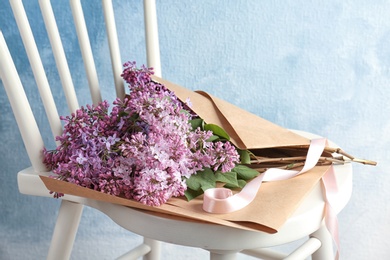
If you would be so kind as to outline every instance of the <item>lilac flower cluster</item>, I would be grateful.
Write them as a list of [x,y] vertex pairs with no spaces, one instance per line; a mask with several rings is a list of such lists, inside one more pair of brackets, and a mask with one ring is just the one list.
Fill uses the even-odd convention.
[[186,189],[186,184],[185,180],[198,171],[206,168],[228,172],[239,162],[239,156],[234,146],[227,142],[209,142],[212,132],[199,129],[192,129],[189,121],[194,116],[181,101],[168,88],[151,80],[152,70],[143,66],[139,70],[134,62],[129,62],[124,64],[123,78],[128,84],[130,92],[124,100],[116,99],[113,104],[113,108],[109,112],[109,103],[105,101],[96,106],[82,107],[70,116],[60,118],[65,121],[64,133],[56,138],[60,145],[53,151],[44,150],[44,163],[56,174],[56,178],[109,194],[129,198],[151,206],[158,206],[164,203],[173,196],[183,196]]

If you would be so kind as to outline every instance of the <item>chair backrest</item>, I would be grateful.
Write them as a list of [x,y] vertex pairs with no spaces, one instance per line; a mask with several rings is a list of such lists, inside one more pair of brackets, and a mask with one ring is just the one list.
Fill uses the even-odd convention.
[[[41,154],[44,143],[21,82],[3,36],[0,31],[0,76],[3,82],[32,165],[36,171],[44,171]],[[23,5],[22,0],[10,0],[11,5],[34,76],[50,126],[54,138],[62,133],[62,126],[50,87],[26,13]],[[50,0],[39,0],[40,7],[63,89],[70,112],[74,112],[79,106],[72,78]],[[92,52],[82,6],[80,0],[71,0],[70,3],[75,26],[89,86],[92,101],[95,105],[102,100],[94,58]],[[120,54],[112,0],[102,0],[102,6],[109,48],[115,88],[117,97],[123,98],[125,94],[124,84],[121,75],[123,61]],[[153,67],[156,75],[161,77],[161,72],[155,0],[144,0],[144,13],[147,66]]]

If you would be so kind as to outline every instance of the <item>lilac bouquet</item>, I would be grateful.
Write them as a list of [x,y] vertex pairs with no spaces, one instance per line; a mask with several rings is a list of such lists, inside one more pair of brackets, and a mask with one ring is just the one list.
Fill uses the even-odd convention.
[[[98,105],[82,107],[70,116],[60,118],[65,122],[63,134],[56,139],[61,144],[54,150],[44,150],[44,163],[54,173],[53,177],[61,180],[109,194],[135,200],[147,205],[159,206],[171,198],[185,195],[189,199],[195,197],[218,181],[232,184],[236,187],[243,187],[242,181],[236,176],[242,174],[239,151],[229,142],[229,136],[216,125],[207,124],[191,111],[189,102],[184,103],[177,98],[174,93],[161,84],[151,80],[152,69],[144,67],[137,68],[135,62],[126,62],[122,76],[128,84],[129,93],[124,100],[116,99],[110,111],[108,101],[104,101]],[[56,198],[63,195],[55,193]]]

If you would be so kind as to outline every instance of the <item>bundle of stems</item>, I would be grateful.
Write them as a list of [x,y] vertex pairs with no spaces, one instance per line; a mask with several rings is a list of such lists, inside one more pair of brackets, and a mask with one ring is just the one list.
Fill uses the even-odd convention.
[[[298,155],[300,156],[274,157],[267,157],[251,154],[251,168],[253,168],[260,172],[263,172],[270,168],[288,169],[292,169],[296,168],[301,167],[305,164],[306,156]],[[319,159],[317,165],[342,164],[353,162],[362,164],[375,166],[377,164],[375,161],[357,158],[347,153],[343,150],[339,148],[325,147],[323,155]],[[284,152],[288,151],[292,152],[295,148],[285,148]],[[303,147],[295,147],[296,151],[301,151]]]

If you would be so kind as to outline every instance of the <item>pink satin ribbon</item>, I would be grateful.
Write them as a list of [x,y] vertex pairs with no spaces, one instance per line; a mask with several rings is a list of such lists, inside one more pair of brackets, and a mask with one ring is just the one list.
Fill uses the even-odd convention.
[[223,188],[214,188],[206,190],[204,193],[203,209],[208,212],[212,213],[223,214],[239,210],[245,207],[253,201],[263,181],[270,181],[283,180],[291,178],[312,169],[317,163],[326,145],[327,140],[322,138],[312,140],[307,153],[307,159],[304,166],[301,171],[293,170],[285,170],[272,168],[261,174],[250,182],[238,193],[234,195],[232,193],[229,189]]
[[[203,208],[206,212],[220,214],[225,214],[239,210],[250,204],[254,199],[263,181],[270,181],[285,180],[291,178],[308,171],[316,165],[323,152],[327,142],[326,138],[312,139],[311,141],[304,166],[300,171],[294,170],[285,170],[272,168],[259,175],[250,182],[238,193],[234,195],[231,190],[224,188],[215,188],[209,189],[204,192]],[[337,260],[339,257],[339,245],[338,230],[337,215],[333,209],[332,205],[334,204],[338,193],[337,184],[334,173],[333,167],[332,165],[322,178],[322,180],[325,190],[325,223],[337,247],[336,258]]]
[[337,198],[339,193],[337,183],[333,166],[331,166],[322,178],[322,182],[324,187],[325,201],[325,216],[324,218],[326,227],[331,235],[336,246],[336,252],[335,259],[337,260],[339,259],[340,243],[339,238],[338,223],[337,214],[335,210],[333,205],[337,205]]

